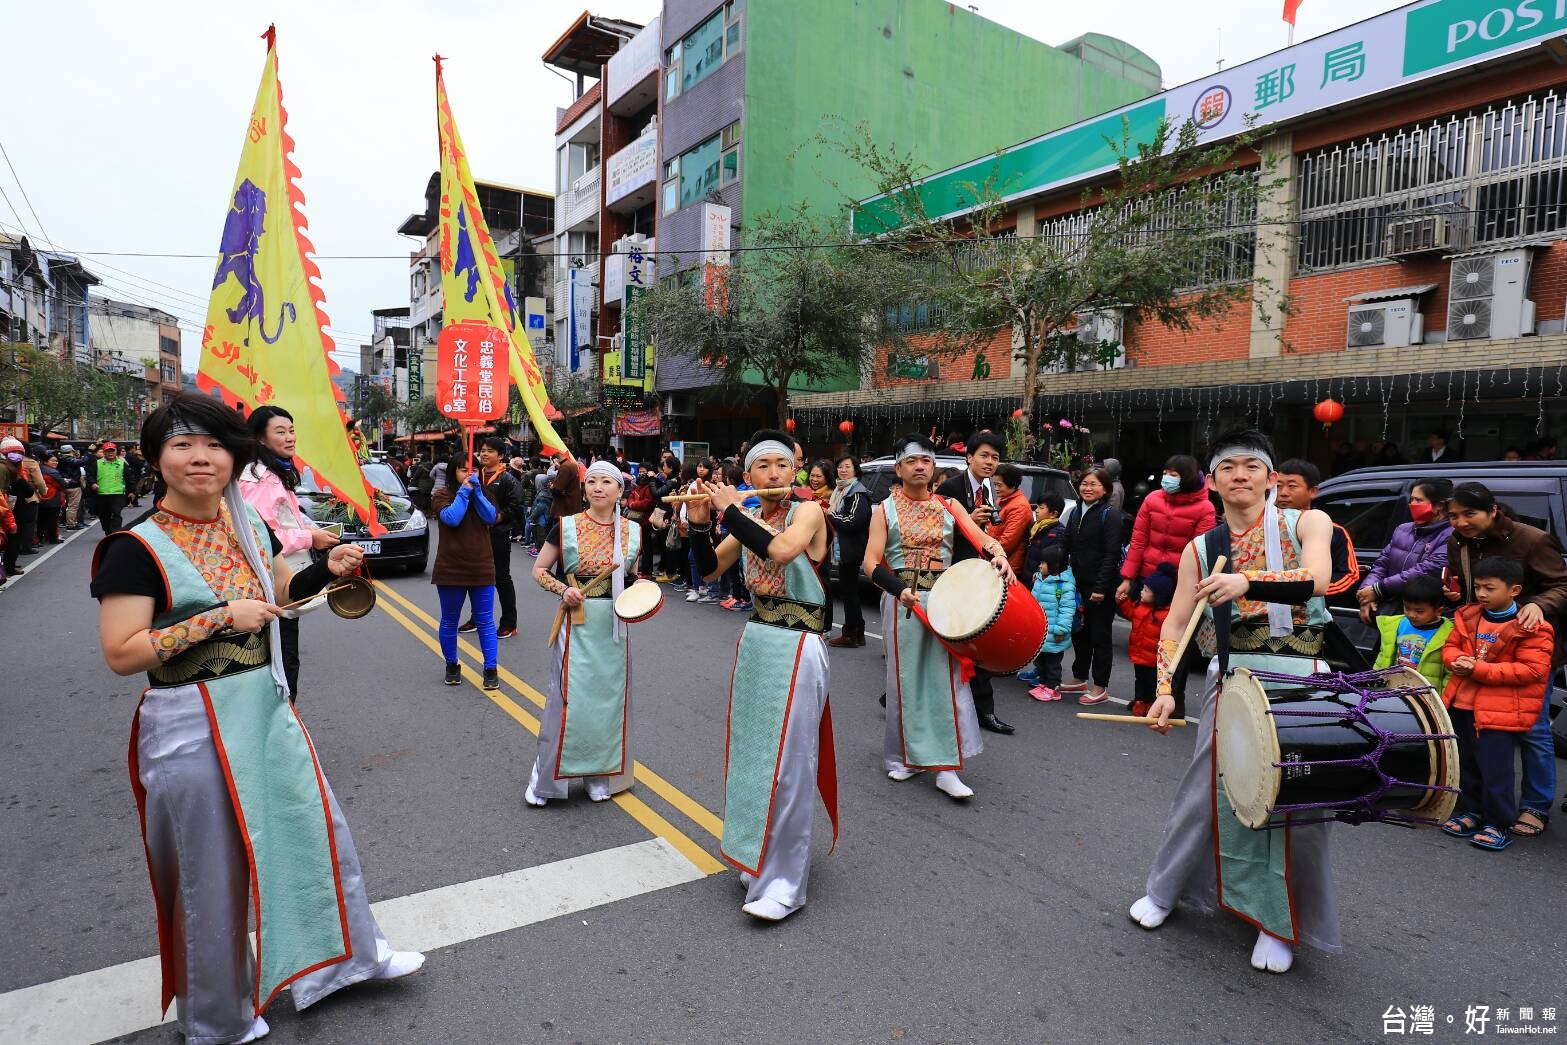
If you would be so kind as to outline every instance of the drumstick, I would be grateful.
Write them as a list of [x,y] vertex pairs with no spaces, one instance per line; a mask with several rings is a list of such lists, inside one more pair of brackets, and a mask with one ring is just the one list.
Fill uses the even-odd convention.
[[[1204,597],[1195,604],[1171,662],[1171,670],[1179,665],[1202,617],[1202,612],[1209,604],[1208,598]],[[1223,571],[1228,561],[1226,556],[1221,555],[1216,558],[1209,576],[1215,576]]]
[[[551,647],[556,643],[568,609],[563,601],[556,612],[547,640],[547,647]],[[612,566],[590,581],[582,590],[593,587],[604,579],[611,576],[618,567]]]
[[334,591],[354,586],[349,583],[339,582],[313,595],[292,601],[276,608],[281,611],[303,605],[318,598],[329,595]]
[[[1154,716],[1134,716],[1110,714],[1080,712],[1075,715],[1079,719],[1127,724],[1138,724],[1143,725],[1154,724],[1160,721]],[[1165,724],[1172,726],[1188,726],[1188,721],[1184,718],[1169,718]]]
[[[709,492],[690,494],[670,495],[662,498],[662,503],[668,504],[683,503],[707,499],[711,496]],[[773,495],[779,495],[791,493],[793,488],[787,487],[775,488],[746,490],[738,491],[748,496]]]

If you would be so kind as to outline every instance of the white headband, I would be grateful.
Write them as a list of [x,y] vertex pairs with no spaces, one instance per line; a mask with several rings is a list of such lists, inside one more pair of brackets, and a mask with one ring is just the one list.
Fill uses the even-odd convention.
[[618,467],[608,461],[600,460],[591,465],[584,474],[584,482],[589,476],[600,475],[613,479],[623,490],[625,479],[624,475]]
[[901,463],[909,457],[922,456],[934,460],[934,452],[916,441],[909,441],[896,455],[894,464]]
[[1222,448],[1214,453],[1210,461],[1209,472],[1215,472],[1222,462],[1231,458],[1240,457],[1250,457],[1262,461],[1267,465],[1270,472],[1274,469],[1274,463],[1268,452],[1259,448],[1239,445],[1234,445]]
[[774,454],[782,456],[788,461],[792,463],[794,459],[794,449],[776,440],[764,440],[751,448],[746,455],[744,463],[745,468],[748,472],[756,460],[761,456]]

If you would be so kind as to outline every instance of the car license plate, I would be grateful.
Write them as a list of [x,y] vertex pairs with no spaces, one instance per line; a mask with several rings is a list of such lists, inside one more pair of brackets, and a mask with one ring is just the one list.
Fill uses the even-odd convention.
[[365,554],[370,555],[381,554],[381,542],[378,540],[368,540],[355,542],[358,546],[362,548]]

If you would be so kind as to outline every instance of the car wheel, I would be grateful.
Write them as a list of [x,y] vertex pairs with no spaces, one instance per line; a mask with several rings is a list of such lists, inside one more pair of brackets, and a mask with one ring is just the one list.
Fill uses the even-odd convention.
[[412,562],[408,567],[408,573],[414,575],[419,575],[425,573],[427,567],[428,559],[427,555]]

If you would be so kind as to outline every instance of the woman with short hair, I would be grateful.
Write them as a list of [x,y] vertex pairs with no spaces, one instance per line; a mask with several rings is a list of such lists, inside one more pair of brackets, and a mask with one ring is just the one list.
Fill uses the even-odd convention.
[[865,626],[859,584],[869,533],[872,508],[869,490],[862,484],[860,464],[851,454],[839,456],[835,464],[836,481],[828,504],[828,514],[835,536],[839,593],[844,605],[844,623],[840,635],[828,642],[828,646],[840,648],[865,646]]

